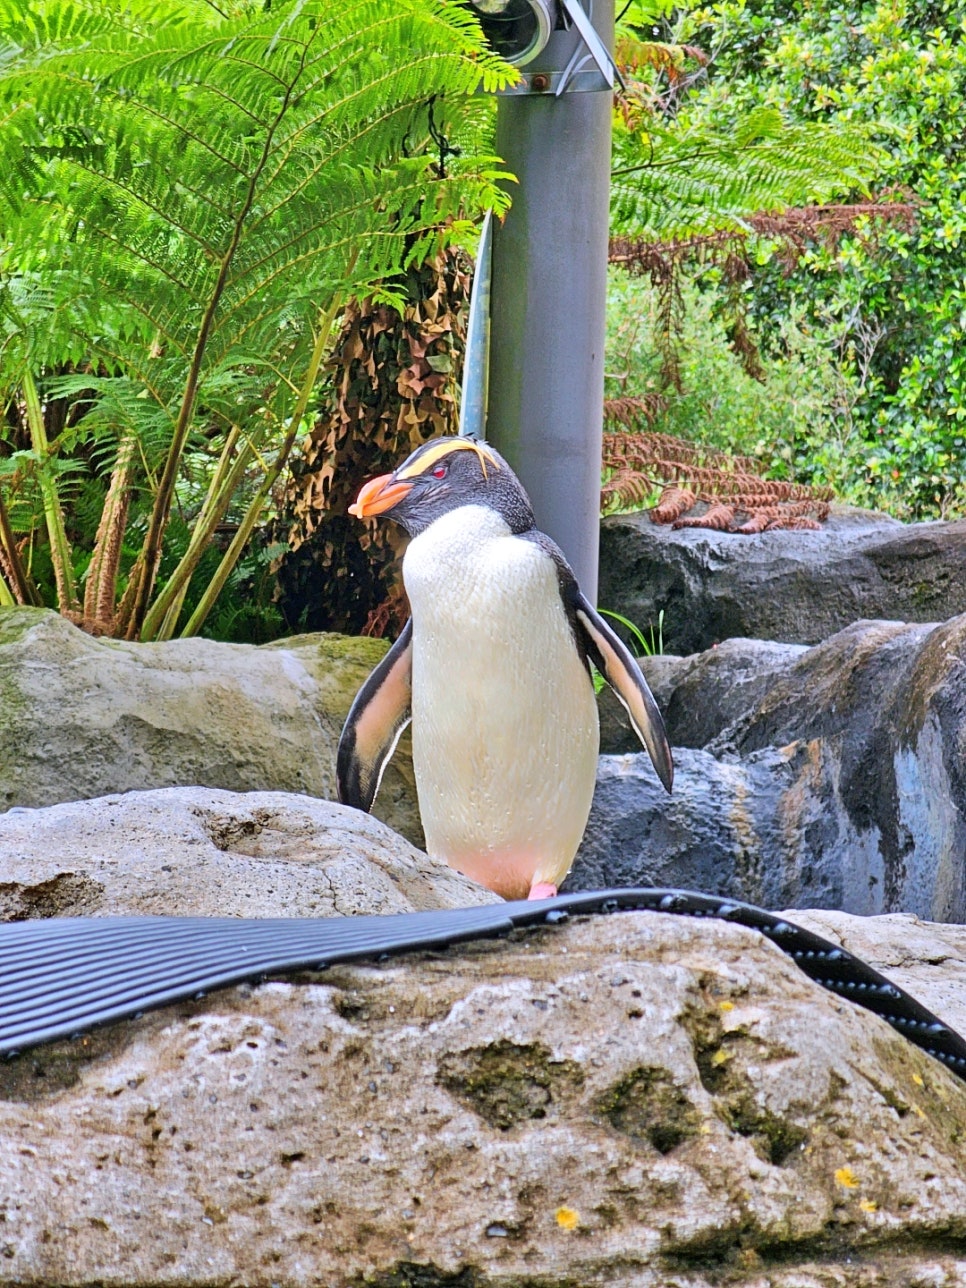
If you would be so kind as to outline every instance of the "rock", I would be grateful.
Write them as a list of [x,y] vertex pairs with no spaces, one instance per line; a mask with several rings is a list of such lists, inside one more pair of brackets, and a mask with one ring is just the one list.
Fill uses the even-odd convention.
[[[386,963],[333,969],[323,976],[228,990],[0,1066],[0,1283],[206,1286],[218,1283],[440,1288],[503,1286],[610,1288],[889,1288],[964,1284],[966,1087],[877,1018],[823,992],[755,933],[728,924],[651,914],[620,914]],[[924,974],[966,968],[961,935],[917,924],[914,945]]]
[[862,914],[903,911],[945,922],[966,919],[966,614],[938,626],[860,621],[812,649],[781,649],[740,640],[664,667],[662,695],[677,766],[674,797],[668,803],[643,755],[602,758],[591,820],[568,887],[583,888],[613,884],[676,884],[774,906],[800,905],[835,908]]
[[304,796],[275,792],[239,794],[197,786],[130,793],[37,809],[16,808],[0,816],[0,921],[71,915],[171,915],[270,917],[321,916],[404,912],[496,902],[498,897],[417,850],[383,824],[357,810]]
[[[202,785],[236,791],[283,791],[335,798],[335,754],[340,730],[354,695],[387,647],[384,641],[319,634],[257,647],[191,639],[151,645],[92,638],[51,611],[0,608],[0,809],[15,805],[36,806],[157,787]],[[423,844],[408,746],[401,746],[386,772],[375,812],[416,844]]]
[[779,803],[794,791],[797,779],[794,765],[776,749],[747,760],[724,761],[702,750],[676,749],[674,792],[667,796],[645,753],[600,757],[593,805],[584,837],[564,891],[630,886],[676,887],[720,895],[774,908],[795,904],[837,908],[867,900],[867,891],[860,882],[850,885],[847,856],[831,845],[823,863],[801,856],[800,838],[786,834]]
[[957,1032],[966,1035],[966,925],[938,926],[909,914],[896,914],[871,918],[855,917],[838,911],[791,909],[787,915],[798,924],[831,941],[839,944],[881,972],[918,999]]
[[[673,747],[704,747],[739,716],[744,716],[808,649],[804,646],[738,638],[726,640],[706,652],[689,656],[659,655],[639,659],[639,664],[661,710]],[[640,742],[630,725],[626,711],[607,685],[597,696],[601,722],[601,752],[614,754],[640,751]]]
[[673,530],[652,523],[646,514],[612,516],[601,524],[600,604],[625,615],[646,631],[664,609],[663,632],[665,650],[678,654],[696,653],[733,636],[813,645],[862,617],[921,622],[939,622],[966,610],[966,520],[906,525],[870,512],[839,509],[819,531],[778,531],[747,537],[698,529]]

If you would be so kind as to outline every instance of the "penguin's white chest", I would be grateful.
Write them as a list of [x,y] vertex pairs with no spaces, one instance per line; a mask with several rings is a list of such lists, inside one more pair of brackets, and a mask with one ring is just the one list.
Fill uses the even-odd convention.
[[581,661],[558,589],[556,564],[537,544],[512,535],[503,518],[486,506],[464,506],[441,517],[409,544],[402,571],[413,617],[412,724],[414,767],[428,851],[508,897],[525,897],[533,881],[560,882],[570,867],[587,821],[595,783],[599,736],[596,703],[586,667]]

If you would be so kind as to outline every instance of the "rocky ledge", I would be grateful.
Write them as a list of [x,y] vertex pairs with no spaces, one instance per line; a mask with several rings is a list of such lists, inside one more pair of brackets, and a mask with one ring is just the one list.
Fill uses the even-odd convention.
[[[335,795],[335,755],[339,734],[355,694],[386,649],[386,642],[328,634],[306,635],[260,647],[193,639],[147,644],[92,638],[52,612],[26,608],[0,609],[0,808],[44,805],[135,790],[200,785],[236,791],[284,791],[332,799]],[[386,771],[374,813],[417,844],[423,841],[406,741]]]
[[0,922],[59,916],[150,915],[292,917],[399,913],[499,901],[497,896],[416,849],[388,827],[362,812],[306,796],[279,792],[237,793],[195,786],[126,793],[42,808],[15,808],[0,816]]
[[[584,920],[435,953],[229,990],[21,1057],[0,1068],[0,1283],[43,1285],[325,1285],[329,1288],[669,1288],[894,1288],[897,1284],[953,1288],[966,1282],[966,1087],[876,1018],[822,991],[755,933],[729,924],[637,913]],[[896,980],[913,971],[919,997],[940,1009],[929,980],[956,978],[961,986],[943,1018],[963,1025],[966,931],[903,919],[860,923],[842,915],[821,930],[892,957]]]
[[646,514],[617,515],[604,520],[601,530],[600,604],[621,612],[645,630],[663,613],[664,649],[677,654],[697,653],[733,636],[813,645],[862,617],[933,623],[966,611],[966,520],[904,525],[882,514],[837,506],[820,531],[776,531],[747,537],[701,529],[674,530],[652,523]]

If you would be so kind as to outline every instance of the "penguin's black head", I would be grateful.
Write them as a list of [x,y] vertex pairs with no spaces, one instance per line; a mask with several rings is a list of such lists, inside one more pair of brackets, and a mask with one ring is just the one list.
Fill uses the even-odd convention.
[[526,532],[535,525],[529,500],[518,480],[503,458],[487,445],[463,437],[449,437],[432,440],[420,446],[391,474],[379,476],[365,485],[348,512],[363,520],[383,513],[396,521],[412,536],[417,535],[443,514],[465,505],[485,505],[497,511],[505,520],[513,533]]

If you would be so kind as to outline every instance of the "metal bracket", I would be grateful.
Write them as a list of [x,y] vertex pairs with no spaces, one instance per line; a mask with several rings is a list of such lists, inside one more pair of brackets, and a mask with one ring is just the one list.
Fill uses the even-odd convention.
[[518,69],[519,79],[512,85],[498,91],[499,96],[513,97],[527,95],[557,97],[566,92],[613,92],[615,82],[624,88],[625,83],[615,62],[592,21],[593,0],[587,0],[586,10],[579,0],[559,0],[560,12],[564,24],[555,26],[543,50],[523,67]]
[[[613,88],[615,79],[622,89],[626,87],[620,72],[612,56],[602,41],[591,20],[589,13],[585,11],[579,0],[561,0],[563,6],[587,47],[601,74],[607,83],[609,88]],[[566,82],[556,90],[558,95],[566,90]]]

